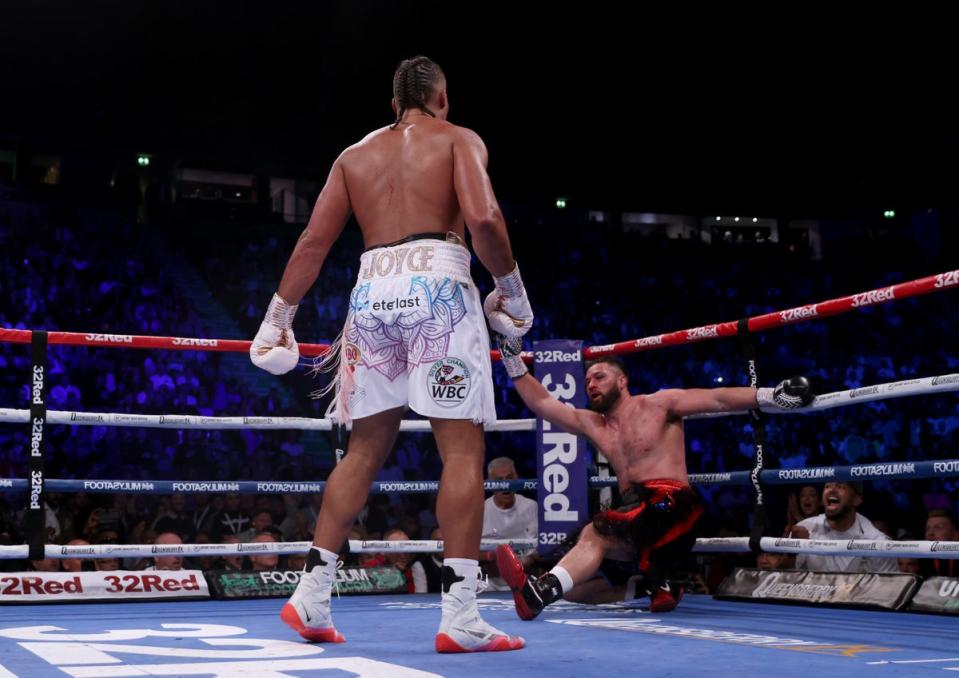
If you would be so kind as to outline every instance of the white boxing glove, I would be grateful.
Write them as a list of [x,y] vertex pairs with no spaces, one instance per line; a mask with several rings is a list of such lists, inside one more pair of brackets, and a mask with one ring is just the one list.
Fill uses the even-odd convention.
[[509,338],[523,337],[531,328],[534,317],[520,274],[517,264],[511,273],[495,279],[496,288],[486,298],[484,302],[484,311],[488,319],[490,327],[493,331]]
[[292,321],[298,306],[289,304],[276,294],[274,294],[263,321],[250,347],[250,358],[254,365],[275,375],[282,375],[292,370],[299,363],[299,352],[292,327]]

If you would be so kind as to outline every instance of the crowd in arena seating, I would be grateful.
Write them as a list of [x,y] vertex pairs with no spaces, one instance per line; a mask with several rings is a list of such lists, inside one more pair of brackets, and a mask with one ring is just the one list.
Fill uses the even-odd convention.
[[[911,255],[908,241],[872,242],[870,257],[849,258],[847,243],[837,243],[817,262],[806,251],[771,243],[706,242],[627,233],[613,224],[589,222],[577,228],[517,223],[509,225],[515,254],[522,267],[537,321],[527,339],[576,338],[591,346],[768,312],[853,293],[936,272],[938,262]],[[164,229],[143,227],[126,215],[11,202],[0,208],[0,327],[208,338],[212,333],[171,271],[192,266],[250,339],[254,334],[300,231],[286,224],[228,224],[195,229],[185,222]],[[321,383],[304,369],[284,382],[298,394],[292,405],[282,405],[275,392],[260,395],[234,375],[236,356],[214,353],[51,347],[49,353],[49,408],[63,410],[164,414],[321,416],[325,404],[306,396]],[[294,431],[183,431],[95,426],[51,426],[46,463],[49,477],[205,480],[323,480],[335,463],[331,442]],[[760,378],[768,386],[792,374],[806,374],[820,393],[959,371],[959,352],[953,339],[955,297],[948,292],[759,334]],[[308,540],[319,502],[302,496],[127,496],[65,494],[48,496],[48,538],[57,543],[104,540],[95,518],[108,511],[116,540],[146,544],[167,531],[192,540],[250,539],[267,532],[282,540]],[[955,458],[959,437],[959,403],[952,397],[923,396],[849,407],[821,414],[768,416],[769,467],[798,467],[883,461]],[[743,354],[735,341],[718,341],[627,356],[633,393],[668,387],[721,387],[746,383]],[[362,244],[354,226],[334,248],[315,287],[303,302],[294,327],[301,342],[328,342],[340,331]],[[887,522],[893,537],[921,536],[928,510],[959,510],[953,480],[920,482],[880,481],[869,483],[864,511]],[[752,465],[752,430],[746,417],[689,422],[686,427],[689,472],[744,470]],[[436,525],[430,496],[373,497],[361,518],[362,536],[376,536],[398,527],[413,538],[426,538]],[[752,495],[748,487],[701,487],[709,509],[703,530],[712,535],[746,534]],[[402,435],[381,479],[436,479],[441,466],[431,439]],[[0,406],[27,408],[29,353],[23,345],[0,344]],[[27,427],[0,423],[0,478],[26,478]],[[487,435],[488,457],[511,456],[523,478],[535,476],[533,438],[529,433]],[[0,494],[0,540],[22,543],[22,494]],[[529,416],[501,370],[496,368],[497,408],[502,419]],[[190,235],[186,256],[177,262],[155,258],[156,242]],[[786,521],[787,489],[774,494],[782,509],[769,530],[781,531]],[[490,279],[477,262],[474,277],[488,291]]]

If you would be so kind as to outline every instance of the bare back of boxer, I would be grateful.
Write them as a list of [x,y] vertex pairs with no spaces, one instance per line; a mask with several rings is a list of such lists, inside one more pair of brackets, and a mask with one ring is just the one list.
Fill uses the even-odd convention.
[[[454,184],[454,150],[459,146],[461,157],[468,157],[471,151],[480,152],[480,148],[470,148],[478,141],[471,132],[414,108],[405,112],[396,125],[374,131],[357,144],[345,150],[337,161],[356,217],[361,227],[366,249],[391,243],[413,234],[454,232],[464,239],[464,221]],[[445,93],[441,93],[445,102],[439,106],[441,113],[446,108]]]
[[449,102],[444,75],[426,65],[427,75],[407,74],[408,80],[420,80],[419,87],[399,87],[407,92],[408,101],[391,101],[398,118],[394,124],[374,131],[344,151],[334,163],[308,225],[295,250],[278,289],[278,295],[291,304],[299,302],[315,280],[327,253],[353,213],[359,224],[366,249],[398,242],[411,235],[454,232],[464,240],[465,225],[469,226],[477,256],[494,278],[507,275],[515,266],[505,224],[486,171],[488,155],[484,142],[475,132],[448,122]]
[[[474,250],[502,292],[494,308],[517,315],[516,308],[529,309],[504,222],[486,170],[487,151],[479,135],[446,121],[449,110],[445,76],[439,66],[423,56],[401,62],[393,78],[395,123],[375,131],[344,151],[335,161],[309,221],[296,246],[251,351],[252,362],[277,375],[291,370],[299,356],[291,326],[296,306],[316,280],[327,255],[352,214],[357,218],[366,248],[341,342],[346,357],[338,367],[336,413],[353,422],[347,454],[330,475],[303,577],[280,617],[301,635],[312,641],[343,642],[343,636],[333,627],[329,601],[337,553],[367,498],[370,485],[392,448],[407,405],[429,418],[444,467],[437,504],[437,517],[445,537],[442,618],[435,645],[438,652],[507,651],[523,647],[523,640],[489,627],[478,614],[475,598],[483,507],[484,422],[495,418],[486,324],[477,290],[469,277],[469,253],[465,247],[465,228],[470,230]],[[529,311],[517,336],[533,322]],[[420,237],[426,245],[404,244]]]

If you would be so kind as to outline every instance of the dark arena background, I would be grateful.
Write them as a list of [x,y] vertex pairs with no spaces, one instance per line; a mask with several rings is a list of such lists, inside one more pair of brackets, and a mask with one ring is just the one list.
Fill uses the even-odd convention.
[[[952,641],[959,630],[959,399],[959,113],[955,93],[955,35],[946,16],[786,7],[753,12],[690,8],[681,13],[591,5],[418,2],[28,2],[0,7],[0,676],[346,676],[603,675],[921,675],[959,668]],[[352,218],[296,314],[300,366],[279,377],[254,367],[247,352],[333,163],[344,149],[393,121],[391,82],[398,63],[421,53],[436,61],[446,74],[451,122],[475,130],[489,150],[488,170],[536,318],[523,344],[537,376],[556,358],[581,387],[584,359],[616,354],[624,359],[632,394],[751,385],[770,387],[795,374],[807,377],[818,398],[796,412],[691,418],[685,424],[686,466],[704,505],[695,549],[669,576],[686,594],[674,609],[663,610],[642,593],[550,605],[536,620],[522,622],[488,555],[477,604],[487,622],[527,641],[521,651],[438,655],[433,644],[441,603],[439,575],[420,585],[411,571],[439,571],[436,496],[442,463],[425,421],[411,411],[342,552],[332,607],[346,644],[307,643],[278,617],[301,577],[329,475],[342,459],[350,432],[327,419],[329,375],[312,369],[343,328],[364,242]],[[537,503],[539,520],[523,536],[484,531],[484,554],[505,540],[529,556],[531,573],[550,571],[568,534],[547,529],[543,512],[582,491],[584,513],[620,502],[607,460],[581,437],[561,454],[544,447],[547,435],[512,387],[497,354],[492,363],[497,425],[487,427],[484,464],[508,456],[517,473],[490,478],[485,497],[511,490]],[[796,524],[832,510],[835,484],[853,492],[878,534],[800,538]],[[483,298],[495,284],[474,254],[472,274]],[[548,355],[533,344],[559,338],[575,343]]]

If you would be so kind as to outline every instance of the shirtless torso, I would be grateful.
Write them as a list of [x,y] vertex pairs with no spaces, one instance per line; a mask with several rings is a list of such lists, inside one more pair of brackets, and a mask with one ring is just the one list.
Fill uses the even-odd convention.
[[548,394],[538,381],[530,377],[515,379],[514,384],[527,406],[537,414],[573,433],[584,435],[605,455],[616,474],[621,491],[648,480],[663,479],[688,484],[683,425],[683,416],[703,412],[744,411],[756,406],[756,390],[752,388],[694,389],[665,389],[649,395],[629,395],[626,373],[614,362],[597,362],[588,367],[585,383],[591,409],[573,409],[562,405]]
[[664,398],[655,394],[630,396],[624,399],[614,414],[591,417],[587,435],[596,447],[605,455],[619,480],[620,489],[624,490],[631,485],[652,479],[670,479],[688,484],[685,456],[685,445],[682,419],[671,415]]
[[417,110],[407,112],[396,125],[378,129],[345,150],[335,162],[314,209],[310,222],[295,250],[278,289],[278,295],[284,299],[299,301],[315,280],[327,253],[341,233],[351,214],[356,216],[367,248],[393,243],[413,234],[454,232],[464,240],[465,224],[471,228],[476,255],[493,276],[505,275],[513,269],[514,263],[502,216],[494,196],[486,170],[488,155],[481,138],[473,132]]
[[414,110],[394,128],[385,127],[369,134],[361,141],[345,150],[337,161],[355,215],[360,225],[367,248],[397,241],[410,234],[453,231],[462,237],[464,233],[464,222],[454,186],[454,153],[457,146],[462,146],[461,156],[468,156],[472,133],[445,121],[436,119]]

